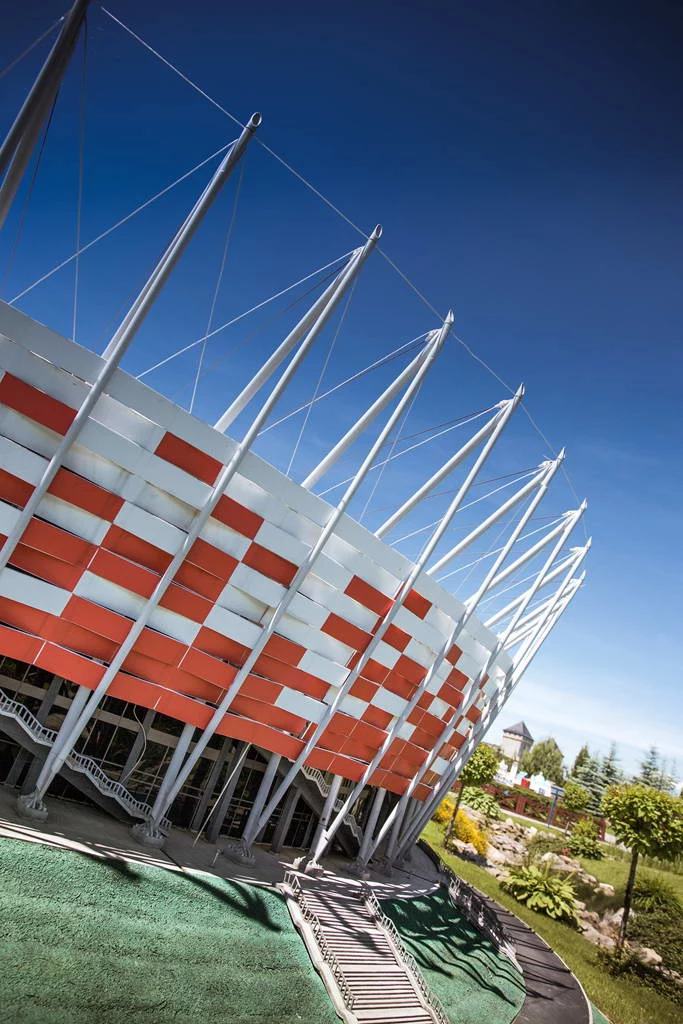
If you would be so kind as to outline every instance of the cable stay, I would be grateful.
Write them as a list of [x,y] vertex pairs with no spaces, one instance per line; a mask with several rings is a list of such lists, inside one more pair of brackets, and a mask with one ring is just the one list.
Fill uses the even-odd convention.
[[[391,455],[373,466],[373,470],[379,469],[389,463],[458,428],[464,426],[489,412],[490,408],[464,417],[456,421],[450,421],[451,425],[444,429],[440,430],[419,442]],[[320,496],[324,496],[329,493],[349,482],[349,477],[320,492]],[[369,509],[370,512],[385,511],[387,506]],[[416,436],[426,431],[421,431],[411,436]],[[404,436],[403,441],[410,439]],[[395,508],[393,504],[390,508]],[[443,494],[448,492],[439,492]]]

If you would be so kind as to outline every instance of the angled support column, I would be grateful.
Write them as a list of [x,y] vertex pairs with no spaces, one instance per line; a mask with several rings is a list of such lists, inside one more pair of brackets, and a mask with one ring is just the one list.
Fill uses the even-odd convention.
[[562,451],[554,463],[543,463],[538,467],[538,471],[517,491],[495,511],[437,561],[428,571],[429,575],[434,576],[443,568],[465,550],[497,522],[535,490],[545,478],[549,465],[553,465],[564,458],[564,451]]
[[231,738],[226,737],[209,772],[203,791],[194,814],[190,823],[190,829],[196,831],[200,829],[204,820],[210,801],[224,765],[234,746],[234,742]]
[[[511,601],[483,623],[487,628],[491,628],[505,618],[522,604],[526,597],[526,591]],[[561,559],[553,569],[548,574],[542,584],[542,588],[546,586],[560,575],[562,575],[572,562],[578,549],[570,549],[570,553]],[[529,575],[523,582],[535,579],[536,573]]]
[[297,324],[216,422],[215,429],[224,433],[289,354],[324,314],[326,320],[356,277],[381,236],[381,227],[378,225],[369,237],[365,245],[355,250],[347,263],[332,282],[323,292]]
[[154,270],[104,351],[102,366],[83,403],[47,465],[39,482],[33,491],[0,551],[0,571],[7,565],[32,518],[62,465],[66,454],[79,437],[91,414],[174,267],[218,194],[242,156],[250,139],[261,120],[260,115],[254,114],[238,140],[233,145],[164,253]]
[[547,547],[548,544],[562,533],[567,519],[574,514],[575,510],[570,510],[562,514],[561,521],[525,552],[507,566],[496,576],[491,585],[491,589],[494,589],[515,573],[520,568]]
[[[79,685],[64,719],[61,729],[69,729],[78,718],[90,695],[91,691],[86,687]],[[17,801],[17,810],[21,816],[41,821],[47,820],[48,811],[42,804],[38,807],[34,806],[31,792],[20,794]],[[48,752],[48,760],[52,751]],[[45,770],[43,765],[41,772]]]
[[504,414],[507,407],[507,400],[498,404],[498,412],[452,456],[410,497],[375,531],[377,537],[382,538],[408,514],[421,501],[474,451],[489,437]]
[[[464,497],[521,399],[524,392],[521,387],[514,398],[508,401],[504,413],[450,505],[443,520],[435,531],[420,557],[399,590],[391,606],[377,627],[370,641],[354,669],[350,671],[331,704],[327,713],[318,724],[299,755],[271,799],[265,813],[271,813],[314,748],[347,694],[371,658],[410,592]],[[355,786],[353,799],[346,797],[342,811],[337,816],[334,823],[334,832],[338,828],[360,790]],[[452,321],[451,313],[440,333],[449,332]]]
[[[495,575],[544,496],[564,457],[562,452],[555,461],[545,465],[541,473],[534,478],[537,492],[492,566],[474,598],[466,604],[465,610],[453,626],[444,645],[410,700],[394,722],[379,750],[371,760],[360,779],[354,786],[336,817],[327,829],[323,838],[327,843],[332,838],[363,788],[370,780],[425,692],[474,612],[490,581]],[[442,536],[460,502],[448,510],[434,536]],[[437,544],[430,542],[425,549],[425,555],[429,557]],[[495,430],[489,442],[494,444],[496,435]]]
[[363,839],[356,859],[351,866],[352,873],[364,878],[368,876],[368,864],[370,856],[370,849],[373,836],[379,816],[386,794],[386,790],[382,788],[378,788],[375,793],[372,805],[368,819],[364,829]]
[[431,797],[426,801],[414,820],[408,823],[399,840],[396,853],[397,859],[403,858],[417,838],[443,797],[448,793],[462,768],[521,678],[541,646],[579,589],[577,588],[568,599],[564,600],[568,581],[564,581],[562,586],[558,589],[554,606],[546,613],[546,617],[538,626],[534,636],[529,639],[517,662],[508,673],[506,680],[488,711],[482,718],[468,740],[437,784]]
[[293,787],[289,792],[283,804],[279,820],[275,829],[270,847],[272,853],[280,853],[283,847],[300,797],[298,791]]
[[[157,805],[165,803],[165,796],[172,781],[175,777],[177,770],[189,748],[196,728],[191,724],[186,723],[183,727],[155,800],[150,817],[154,816],[154,809]],[[164,837],[159,830],[150,827],[150,822],[146,821],[135,825],[132,829],[133,835],[146,845],[158,847],[163,845]]]
[[306,867],[306,873],[311,874],[318,874],[322,873],[323,869],[316,856],[316,852],[320,837],[323,833],[334,808],[342,781],[342,776],[334,775],[317,825],[310,846],[310,852],[311,856]]
[[240,742],[235,745],[232,753],[228,775],[222,790],[215,802],[206,825],[206,840],[212,844],[217,842],[224,824],[228,810],[238,784],[240,775],[248,756],[251,745],[247,742]]
[[[280,622],[303,582],[313,567],[373,462],[376,455],[416,393],[439,351],[448,331],[443,327],[427,346],[414,377],[339,503],[333,511],[315,543],[298,569],[282,599],[267,623],[262,629],[260,636],[230,685],[199,740],[192,754],[188,758],[169,794],[169,802],[174,799],[204,747],[222,721],[225,714]],[[267,821],[280,798],[300,769],[305,758],[299,756],[286,775],[286,784],[277,788],[278,800],[270,802],[263,816],[258,832]],[[283,377],[290,371],[299,354],[297,354]],[[256,420],[261,421],[263,409]],[[450,320],[445,327],[450,328]]]
[[89,0],[76,0],[64,18],[60,32],[43,66],[0,148],[0,175],[6,174],[0,189],[0,230],[3,225],[20,186],[24,174],[58,91],[64,74],[76,44],[80,30],[85,18]]
[[[361,436],[368,427],[386,407],[393,398],[411,381],[424,358],[424,348],[394,380],[347,432],[317,466],[313,469],[302,483],[302,486],[310,490],[321,478],[338,460],[357,438]],[[425,346],[433,339],[433,335],[428,335]]]
[[387,874],[391,875],[396,846],[400,832],[408,816],[410,797],[403,794],[393,811],[387,819],[374,840],[373,847],[369,852],[370,857],[378,847],[389,829],[391,830],[384,858],[384,868]]
[[246,823],[242,839],[237,843],[228,843],[222,852],[232,860],[242,863],[254,863],[255,859],[251,848],[261,830],[258,824],[260,815],[267,798],[276,775],[281,755],[273,753],[270,757]]

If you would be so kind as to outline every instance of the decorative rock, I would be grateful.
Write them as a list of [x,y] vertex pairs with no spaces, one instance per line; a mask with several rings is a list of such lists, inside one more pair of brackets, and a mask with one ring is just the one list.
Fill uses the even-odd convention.
[[577,912],[577,916],[579,920],[580,927],[586,927],[590,926],[598,930],[601,924],[600,916],[595,912],[579,908]]
[[594,890],[597,892],[610,897],[615,895],[615,887],[608,883],[598,883]]
[[580,877],[582,876],[581,865],[576,861],[571,858],[562,856],[551,851],[542,855],[541,860],[546,863],[550,863],[551,869],[555,871],[559,871],[571,873]]
[[662,957],[653,949],[646,947],[634,947],[635,954],[639,961],[645,965],[650,966],[658,966],[662,964]]
[[483,866],[486,864],[486,858],[481,855],[471,843],[465,843],[454,838],[449,844],[449,849],[464,859],[468,860]]
[[614,949],[616,944],[613,938],[600,932],[600,931],[588,925],[582,932],[584,938],[599,948],[608,949]]

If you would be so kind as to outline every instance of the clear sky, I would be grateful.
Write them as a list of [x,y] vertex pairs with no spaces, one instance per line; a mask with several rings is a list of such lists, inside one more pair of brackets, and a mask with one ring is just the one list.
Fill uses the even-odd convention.
[[[678,4],[541,0],[461,2],[251,3],[111,0],[110,9],[243,121],[256,109],[265,115],[260,136],[366,230],[384,224],[383,247],[440,312],[455,308],[457,331],[506,382],[527,384],[528,407],[555,448],[567,445],[567,468],[577,494],[591,501],[585,524],[594,539],[586,585],[492,731],[523,717],[536,737],[554,734],[569,758],[584,740],[604,751],[614,738],[629,769],[652,742],[670,758],[683,754],[681,666],[681,312],[683,12]],[[236,128],[93,5],[89,20],[85,104],[85,160],[81,239],[87,241],[231,139]],[[218,324],[359,244],[355,232],[270,156],[253,144],[247,156],[224,281],[213,321]],[[64,83],[25,216],[19,202],[0,242],[0,295],[8,300],[74,250],[82,72],[79,54]],[[82,257],[79,270],[77,340],[98,350],[204,181],[215,161]],[[234,183],[220,199],[125,363],[135,373],[204,333],[235,193]],[[436,318],[377,255],[354,296],[324,379],[334,382],[434,325]],[[408,434],[499,401],[506,391],[453,341],[438,374],[411,414]],[[264,318],[255,341],[227,332],[211,343],[195,412],[212,420],[283,332]],[[381,374],[327,412],[313,415],[293,464],[299,480],[359,407],[390,377]],[[453,449],[444,439],[429,457],[386,474],[378,494],[363,497],[371,527]],[[73,263],[16,304],[64,333],[71,333]],[[14,8],[0,42],[3,67],[61,13],[66,0],[42,0]],[[526,469],[550,454],[522,413],[490,474]],[[44,43],[0,81],[0,125],[8,125],[48,43]],[[196,350],[145,379],[186,405],[190,398]],[[286,469],[302,417],[262,439],[258,451]],[[307,400],[326,359],[326,340],[282,410]],[[550,514],[577,503],[565,482]]]

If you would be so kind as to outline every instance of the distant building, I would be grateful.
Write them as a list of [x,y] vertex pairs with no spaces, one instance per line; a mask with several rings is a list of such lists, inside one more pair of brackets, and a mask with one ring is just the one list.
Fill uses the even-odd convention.
[[534,740],[524,722],[521,721],[503,731],[503,737],[501,745],[501,750],[503,757],[514,762],[519,762],[522,758],[532,747]]

